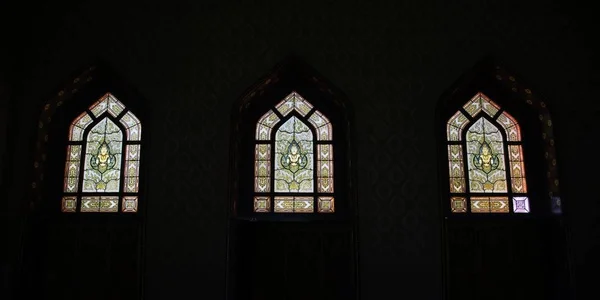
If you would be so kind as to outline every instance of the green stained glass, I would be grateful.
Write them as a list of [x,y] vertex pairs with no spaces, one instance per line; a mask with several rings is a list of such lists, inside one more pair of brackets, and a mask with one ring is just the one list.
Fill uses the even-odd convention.
[[485,118],[480,118],[468,129],[467,136],[467,150],[469,175],[470,191],[477,193],[484,193],[507,192],[507,186],[503,142],[503,138],[499,129]]
[[83,188],[83,192],[119,192],[120,188],[121,161],[123,138],[123,133],[119,127],[109,118],[104,118],[92,128],[87,137],[84,168]]
[[275,137],[275,146],[276,150],[275,155],[275,192],[313,192],[314,188],[313,155],[313,135],[308,126],[296,117],[290,117],[278,130]]

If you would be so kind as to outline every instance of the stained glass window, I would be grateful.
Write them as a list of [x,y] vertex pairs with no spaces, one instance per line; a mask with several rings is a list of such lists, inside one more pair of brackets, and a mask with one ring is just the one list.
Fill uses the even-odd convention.
[[514,118],[482,93],[478,93],[447,121],[447,133],[449,172],[449,182],[451,209],[453,213],[530,213],[525,173],[520,127]]
[[334,213],[333,161],[332,126],[329,120],[296,92],[293,92],[262,116],[257,122],[256,129],[254,195],[254,212],[293,213]]
[[69,143],[67,150],[62,203],[62,212],[69,212],[137,212],[138,202],[141,124],[135,115],[111,94],[106,94],[77,117],[71,124],[69,131]]

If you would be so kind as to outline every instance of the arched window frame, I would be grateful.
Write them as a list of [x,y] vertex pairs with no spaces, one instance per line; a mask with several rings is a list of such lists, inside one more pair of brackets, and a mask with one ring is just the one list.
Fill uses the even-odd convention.
[[[494,102],[482,93],[477,93],[474,97],[466,102],[447,122],[447,135],[448,151],[451,212],[456,213],[474,212],[479,213],[530,213],[525,170],[523,159],[523,148],[519,123],[503,108]],[[488,192],[485,190],[496,189],[496,186],[488,188],[482,187],[483,191],[474,191],[471,168],[478,154],[469,153],[471,143],[479,143],[469,139],[469,131],[481,121],[485,133],[485,122],[500,133],[500,141],[490,141],[500,144],[501,150],[494,153],[491,157],[498,165],[494,167],[499,169],[504,178],[500,180],[501,190]],[[489,145],[485,140],[484,132],[484,144]]]
[[[139,176],[142,130],[142,124],[132,111],[128,108],[111,93],[106,93],[86,110],[73,120],[69,129],[69,139],[65,165],[65,182],[62,200],[62,212],[124,212],[133,213],[137,212],[139,185]],[[91,145],[90,138],[91,131],[105,120],[118,128],[119,144],[118,151],[108,152],[108,157],[113,158],[119,174],[117,190],[105,192],[91,191],[86,191],[84,187],[86,179],[85,171],[86,163],[95,155],[88,149]]]
[[[516,217],[525,218],[538,216],[562,214],[563,210],[559,188],[558,170],[552,120],[546,103],[533,93],[530,86],[517,81],[513,73],[508,71],[493,58],[487,57],[478,63],[473,69],[457,81],[441,98],[436,111],[436,128],[438,139],[438,164],[440,183],[440,197],[445,218],[477,218]],[[466,203],[466,211],[453,211],[452,197],[458,195],[450,190],[450,160],[448,136],[448,122],[454,114],[464,109],[464,105],[478,95],[482,95],[498,105],[500,109],[511,115],[521,128],[521,142],[529,203],[529,212],[525,213],[514,212],[513,201],[509,199],[510,213],[470,213],[470,203]],[[512,196],[510,190],[503,195]],[[465,186],[470,185],[465,177]],[[471,197],[470,193],[463,193],[467,197]],[[503,139],[507,145],[506,134]],[[469,173],[466,168],[464,173]]]
[[[138,120],[145,120],[144,98],[135,90],[123,83],[124,81],[108,66],[103,61],[98,61],[74,74],[68,83],[59,88],[57,93],[44,104],[37,126],[37,136],[34,153],[34,166],[30,201],[28,206],[31,211],[45,214],[59,213],[67,216],[66,211],[73,212],[70,208],[65,210],[65,202],[62,197],[69,195],[64,191],[67,156],[70,145],[75,144],[69,138],[74,120],[86,113],[91,113],[90,108],[101,99],[109,95],[125,106],[122,113],[133,112]],[[116,193],[119,197],[119,214],[125,210],[131,217],[138,218],[142,217],[145,205],[145,175],[148,171],[148,166],[144,165],[139,171],[138,189],[137,193]],[[147,149],[150,136],[145,123],[144,139],[131,143]],[[135,207],[123,205],[123,196],[134,196],[138,197]],[[119,122],[115,122],[126,136],[128,130]],[[140,163],[145,160],[146,153],[142,150],[139,157]],[[109,117],[117,120],[123,116],[114,117],[107,113]],[[126,154],[125,142],[121,153]],[[79,213],[80,200],[75,210]],[[71,195],[84,195],[81,193],[71,193]],[[123,183],[123,177],[121,177],[121,187]],[[88,126],[86,131],[92,128]],[[92,214],[86,214],[89,218]],[[80,172],[79,181],[82,177]]]
[[[230,216],[239,219],[293,221],[333,219],[354,219],[356,210],[352,168],[353,157],[351,131],[351,117],[346,96],[300,59],[294,56],[290,56],[275,68],[271,73],[245,92],[239,103],[234,104],[232,116],[232,128],[230,178]],[[270,206],[262,205],[263,211],[255,209],[255,197],[268,196],[273,197],[279,193],[255,193],[254,188],[256,183],[255,176],[256,131],[260,118],[290,96],[297,96],[311,104],[310,112],[304,115],[296,111],[277,117],[286,119],[292,116],[304,119],[317,111],[328,119],[334,135],[332,141],[320,141],[316,138],[317,134],[310,121],[305,121],[313,133],[314,141],[315,166],[316,166],[316,149],[318,144],[326,143],[333,146],[333,166],[334,174],[333,185],[334,189],[333,193],[319,193],[316,184],[317,179],[315,167],[315,185],[313,192],[309,194],[314,198],[314,212],[275,212],[273,199],[271,199]],[[318,197],[334,197],[334,212],[319,212]],[[273,142],[278,126],[271,130],[271,142]],[[270,183],[272,187],[273,174],[271,174]],[[300,196],[303,194],[290,194],[290,196]],[[271,160],[275,156],[271,153]],[[282,120],[277,125],[282,125]]]
[[[333,127],[328,118],[295,91],[294,91],[284,99],[273,107],[258,120],[256,127],[256,138],[254,212],[263,213],[275,212],[294,213],[335,213],[335,200],[333,147]],[[305,158],[310,169],[311,177],[309,190],[294,192],[277,190],[277,171],[282,171],[277,168],[278,160],[277,149],[280,142],[277,137],[281,129],[290,120],[294,120],[294,126],[297,120],[310,131],[310,149],[301,149],[300,155]],[[302,148],[302,142],[306,143],[308,141],[300,141],[299,147]],[[280,161],[284,157],[278,157]]]

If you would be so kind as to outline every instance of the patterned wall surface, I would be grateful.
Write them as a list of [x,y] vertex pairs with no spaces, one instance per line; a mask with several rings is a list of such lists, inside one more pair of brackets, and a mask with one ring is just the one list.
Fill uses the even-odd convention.
[[[590,98],[592,69],[587,63],[592,50],[586,50],[582,34],[564,13],[554,7],[504,2],[480,1],[454,7],[449,3],[430,5],[389,1],[385,4],[348,4],[320,1],[313,5],[300,0],[265,6],[256,1],[242,5],[229,5],[215,1],[129,8],[85,1],[71,6],[47,8],[48,13],[31,21],[30,37],[22,42],[26,88],[17,96],[20,106],[16,116],[20,125],[13,151],[15,161],[31,161],[35,126],[43,101],[74,71],[96,57],[103,57],[149,100],[151,118],[144,120],[153,133],[146,166],[150,165],[147,226],[146,299],[163,299],[205,294],[208,299],[220,299],[224,296],[228,152],[231,107],[244,90],[288,54],[297,53],[348,95],[355,109],[360,221],[360,249],[361,289],[364,300],[402,294],[405,298],[437,299],[441,298],[441,263],[440,216],[433,122],[436,102],[441,93],[486,53],[496,54],[517,67],[538,90],[555,113],[557,154],[563,175],[562,192],[572,215],[574,251],[579,272],[592,260],[593,239],[599,228],[590,229],[599,204],[590,200],[593,182],[579,172],[600,166],[598,160],[587,161],[587,167],[577,164],[577,150],[567,146],[580,143],[590,148],[598,143],[586,137],[599,127],[589,120],[600,106]],[[20,195],[30,187],[30,168],[13,170],[14,181],[24,183],[13,187],[12,195]],[[10,254],[16,260],[18,246]],[[27,201],[21,196],[11,201]],[[576,99],[578,106],[569,104]]]

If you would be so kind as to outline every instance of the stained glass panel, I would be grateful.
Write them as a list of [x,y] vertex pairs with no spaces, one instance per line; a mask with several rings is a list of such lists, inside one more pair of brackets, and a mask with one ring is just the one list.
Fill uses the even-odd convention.
[[270,192],[271,164],[271,144],[257,144],[255,147],[255,179],[254,192]]
[[116,118],[125,108],[125,106],[113,96],[109,94],[107,95],[108,99],[108,110],[111,115]]
[[530,212],[529,201],[528,197],[521,196],[519,197],[513,197],[513,209],[515,213],[528,213]]
[[126,157],[125,182],[125,192],[138,192],[139,186],[139,175],[140,153],[140,145],[126,145]]
[[107,93],[95,103],[91,107],[90,105],[90,110],[95,118],[101,117],[103,113],[108,112],[112,116],[116,118],[125,110],[125,106],[119,101],[111,94]]
[[507,198],[505,197],[490,197],[489,202],[490,200],[489,208],[490,206],[490,212],[493,213],[508,213],[509,211],[509,203]]
[[521,141],[521,136],[520,129],[515,119],[507,113],[503,112],[499,117],[498,115],[497,121],[504,129],[507,136],[508,141]]
[[464,110],[471,116],[474,116],[478,114],[481,110],[481,103],[479,94],[477,94],[463,106]]
[[276,109],[279,111],[282,116],[287,116],[287,114],[293,110],[297,111],[301,116],[306,116],[313,107],[312,105],[298,94],[295,92],[290,93],[286,98],[276,105]]
[[448,141],[458,141],[462,140],[462,134],[463,130],[469,122],[466,116],[459,111],[448,121],[447,126],[447,135]]
[[463,107],[469,114],[470,116],[475,117],[478,113],[482,111],[491,117],[494,117],[499,110],[499,106],[481,93],[476,94],[471,100],[466,103]]
[[504,197],[471,197],[471,212],[476,213],[508,213],[509,209],[508,198]]
[[328,119],[322,114],[318,111],[315,111],[309,118],[309,122],[313,125],[317,133],[317,140],[328,141],[333,140],[332,133],[332,126]]
[[465,182],[464,171],[464,167],[462,145],[448,145],[449,170],[450,188],[451,193],[464,193],[466,189]]
[[313,205],[314,197],[300,196],[280,196],[274,198],[274,211],[281,213],[305,213],[314,211]]
[[64,212],[74,212],[76,211],[77,203],[77,197],[75,196],[63,196],[62,200],[62,204],[61,211]]
[[[125,106],[113,96],[111,94],[107,94],[102,98],[90,107],[90,110],[95,117],[100,117],[104,113],[108,111],[110,115],[116,118],[125,110]],[[134,114],[130,112],[128,112],[119,120],[126,129],[128,140],[136,141],[140,140],[141,134],[141,126],[140,122]],[[85,128],[85,126],[78,126],[81,128]],[[75,131],[79,129],[74,128]]]
[[482,110],[490,116],[490,117],[494,117],[499,110],[499,106],[492,101],[486,97],[480,94],[480,95]]
[[82,199],[81,212],[118,212],[118,196],[83,196]]
[[525,169],[523,161],[523,157],[522,146],[518,145],[509,145],[509,158],[510,164],[511,184],[513,193],[527,193],[527,187],[525,175]]
[[270,212],[271,208],[270,205],[271,207],[270,197],[264,196],[258,196],[254,197],[254,211],[257,212]]
[[81,160],[81,145],[70,145],[67,149],[67,156],[65,169],[64,182],[64,186],[63,191],[69,193],[73,193],[78,191],[79,179],[80,168]]
[[[254,169],[254,193],[314,193],[316,188],[317,193],[333,193],[333,146],[329,144],[323,144],[315,145],[315,139],[329,142],[332,138],[332,125],[329,120],[296,92],[292,92],[275,106],[274,110],[270,110],[260,118],[257,123],[255,139],[259,141],[270,141],[275,127],[274,139],[271,143],[263,142],[255,144]],[[275,196],[255,195],[254,200],[254,212],[314,212],[316,205],[318,211],[324,213],[334,212],[334,196],[318,196],[318,204],[314,204],[315,196]],[[274,150],[274,158],[270,159]]]
[[98,196],[83,196],[82,199],[81,212],[98,212],[100,206],[99,201],[100,203],[100,197]]
[[[107,93],[88,108],[90,113],[84,112],[73,121],[69,130],[69,141],[80,143],[68,145],[63,189],[64,193],[84,193],[80,196],[74,195],[65,195],[62,199],[62,212],[75,212],[80,201],[80,212],[117,212],[120,200],[122,204],[122,212],[137,212],[138,204],[138,195],[130,195],[119,198],[118,193],[137,193],[139,189],[140,145],[126,143],[130,141],[139,141],[141,137],[141,125],[139,119],[111,94]],[[102,195],[90,195],[85,193],[105,193]],[[86,133],[86,128],[93,124],[95,125]],[[125,129],[124,133],[117,123],[121,124]],[[121,187],[121,175],[125,183]],[[83,178],[79,175],[83,167]],[[82,179],[83,184],[78,183]]]
[[282,101],[278,104],[277,103],[276,108],[282,116],[285,116],[295,108],[295,93],[292,93]]
[[334,178],[333,157],[333,145],[326,144],[322,144],[317,146],[318,152],[317,173],[318,187],[318,191],[322,193],[331,193],[335,190],[333,188],[334,184],[333,176]]
[[102,196],[100,197],[99,210],[101,212],[117,212],[118,210],[118,204],[119,200],[118,196]]
[[318,200],[318,212],[321,213],[331,213],[335,212],[334,199],[334,197],[319,197]]
[[[500,106],[481,93],[478,93],[463,106],[464,111],[457,111],[447,122],[447,138],[449,142],[462,140],[463,131],[466,130],[466,140],[460,144],[448,144],[448,153],[450,189],[451,194],[464,194],[450,196],[452,213],[467,213],[467,205],[475,213],[510,213],[508,180],[510,176],[510,192],[524,195],[527,191],[522,146],[515,143],[506,146],[506,141],[515,142],[521,142],[521,135],[519,125],[513,117],[501,110]],[[529,211],[529,204],[528,199],[525,195],[511,196],[514,212],[524,213]],[[493,197],[476,196],[472,197],[464,196],[467,191],[474,193],[497,194]],[[469,183],[469,190],[465,184],[467,173]],[[466,163],[464,159],[464,151],[466,151]],[[489,119],[495,119],[496,123]]]
[[275,192],[313,192],[314,188],[313,157],[313,136],[311,131],[307,125],[295,117],[291,117],[278,129],[275,139]]
[[302,116],[306,116],[308,113],[313,107],[313,106],[301,97],[300,96],[296,94],[295,97],[295,108]]
[[92,113],[96,118],[100,117],[103,113],[107,111],[108,107],[108,101],[109,101],[107,96],[104,96],[89,108]]
[[83,113],[75,119],[72,123],[70,127],[70,131],[69,140],[72,141],[81,141],[83,138],[84,129],[93,121],[89,114],[85,113]]
[[499,129],[485,118],[480,118],[469,128],[466,136],[470,191],[476,193],[488,193],[507,192],[506,176],[503,138]]
[[127,138],[127,140],[132,141],[139,141],[141,137],[141,126],[140,122],[137,118],[133,113],[129,111],[120,119],[121,124],[126,128]]
[[121,161],[123,137],[121,130],[113,121],[106,117],[92,128],[87,137],[84,167],[83,192],[120,192]]
[[280,119],[272,110],[270,110],[260,118],[257,125],[256,132],[256,140],[271,140],[271,131],[274,126],[279,123]]
[[138,197],[136,196],[124,196],[122,200],[122,212],[137,212],[138,206]]
[[466,198],[464,197],[451,197],[451,211],[454,213],[462,213],[466,212],[467,207],[466,204]]

